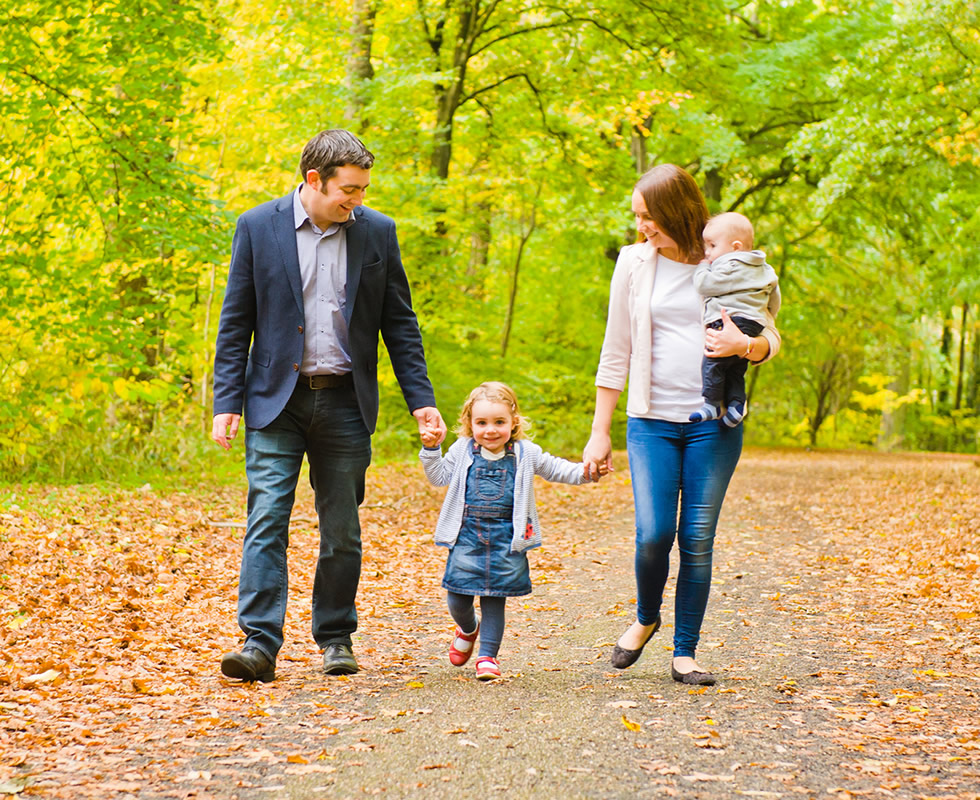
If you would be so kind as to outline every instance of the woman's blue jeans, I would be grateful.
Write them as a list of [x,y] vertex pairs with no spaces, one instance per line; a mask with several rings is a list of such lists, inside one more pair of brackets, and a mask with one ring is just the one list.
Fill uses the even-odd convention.
[[680,423],[630,417],[627,426],[627,444],[634,496],[636,524],[635,570],[637,586],[638,621],[651,626],[659,614],[669,570],[670,553],[676,537],[680,563],[677,579],[675,605],[674,657],[694,657],[710,591],[713,543],[717,522],[727,488],[740,456],[742,445],[742,427],[729,428],[718,419],[696,423]]
[[314,390],[299,383],[282,413],[265,429],[246,429],[246,470],[249,482],[247,527],[243,546],[239,587],[238,622],[248,641],[274,660],[282,645],[288,588],[287,554],[289,521],[304,454],[308,458],[319,523],[319,548],[312,597],[312,634],[321,649],[332,643],[350,644],[358,623],[354,603],[361,569],[361,544],[358,508],[364,498],[365,474],[371,458],[370,435],[363,421],[352,386]]

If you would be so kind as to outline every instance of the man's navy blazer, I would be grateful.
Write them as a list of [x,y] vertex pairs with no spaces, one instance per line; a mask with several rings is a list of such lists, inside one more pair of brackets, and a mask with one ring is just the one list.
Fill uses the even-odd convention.
[[[214,372],[214,413],[244,414],[244,423],[251,428],[265,428],[281,413],[296,385],[303,356],[305,317],[293,211],[293,193],[246,211],[238,220],[233,241],[230,268],[217,336]],[[379,332],[383,337],[397,378],[410,411],[435,405],[434,393],[428,377],[422,342],[392,218],[362,206],[354,208],[355,223],[346,229],[347,275],[345,317],[347,322],[355,394],[367,429],[373,433],[377,422],[379,399],[377,373]]]

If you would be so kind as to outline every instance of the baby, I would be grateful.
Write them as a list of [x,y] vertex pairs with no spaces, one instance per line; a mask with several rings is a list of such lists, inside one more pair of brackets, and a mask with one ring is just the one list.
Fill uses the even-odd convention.
[[740,424],[748,411],[744,378],[752,347],[752,341],[775,316],[779,309],[781,301],[776,272],[767,264],[764,251],[752,249],[754,233],[751,222],[742,214],[727,212],[711,218],[703,231],[705,259],[694,272],[694,286],[704,300],[703,322],[707,328],[719,329],[723,328],[722,309],[726,310],[735,324],[746,336],[746,352],[741,356],[716,357],[704,356],[702,363],[702,392],[705,405],[688,417],[693,423],[722,417],[722,406],[726,408],[722,421],[731,428]]

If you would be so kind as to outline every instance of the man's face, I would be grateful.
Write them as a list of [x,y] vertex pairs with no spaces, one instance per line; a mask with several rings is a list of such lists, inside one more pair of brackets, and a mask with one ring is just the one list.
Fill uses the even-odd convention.
[[324,183],[315,169],[306,174],[306,186],[301,196],[305,209],[318,228],[324,229],[335,223],[342,223],[348,220],[354,208],[363,204],[370,177],[370,171],[353,165],[344,165],[336,170],[335,174]]

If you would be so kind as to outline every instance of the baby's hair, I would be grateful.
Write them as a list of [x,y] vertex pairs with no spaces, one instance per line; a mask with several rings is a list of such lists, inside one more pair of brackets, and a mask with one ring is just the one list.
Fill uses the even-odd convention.
[[530,421],[520,414],[516,393],[506,384],[496,381],[487,381],[472,390],[464,403],[454,432],[457,437],[472,437],[472,410],[475,402],[480,400],[495,403],[501,403],[509,407],[513,420],[513,426],[511,432],[511,440],[517,440],[527,438]]
[[739,240],[745,250],[752,250],[754,241],[754,230],[752,224],[748,218],[738,212],[723,212],[709,219],[706,228],[716,224],[731,241]]

